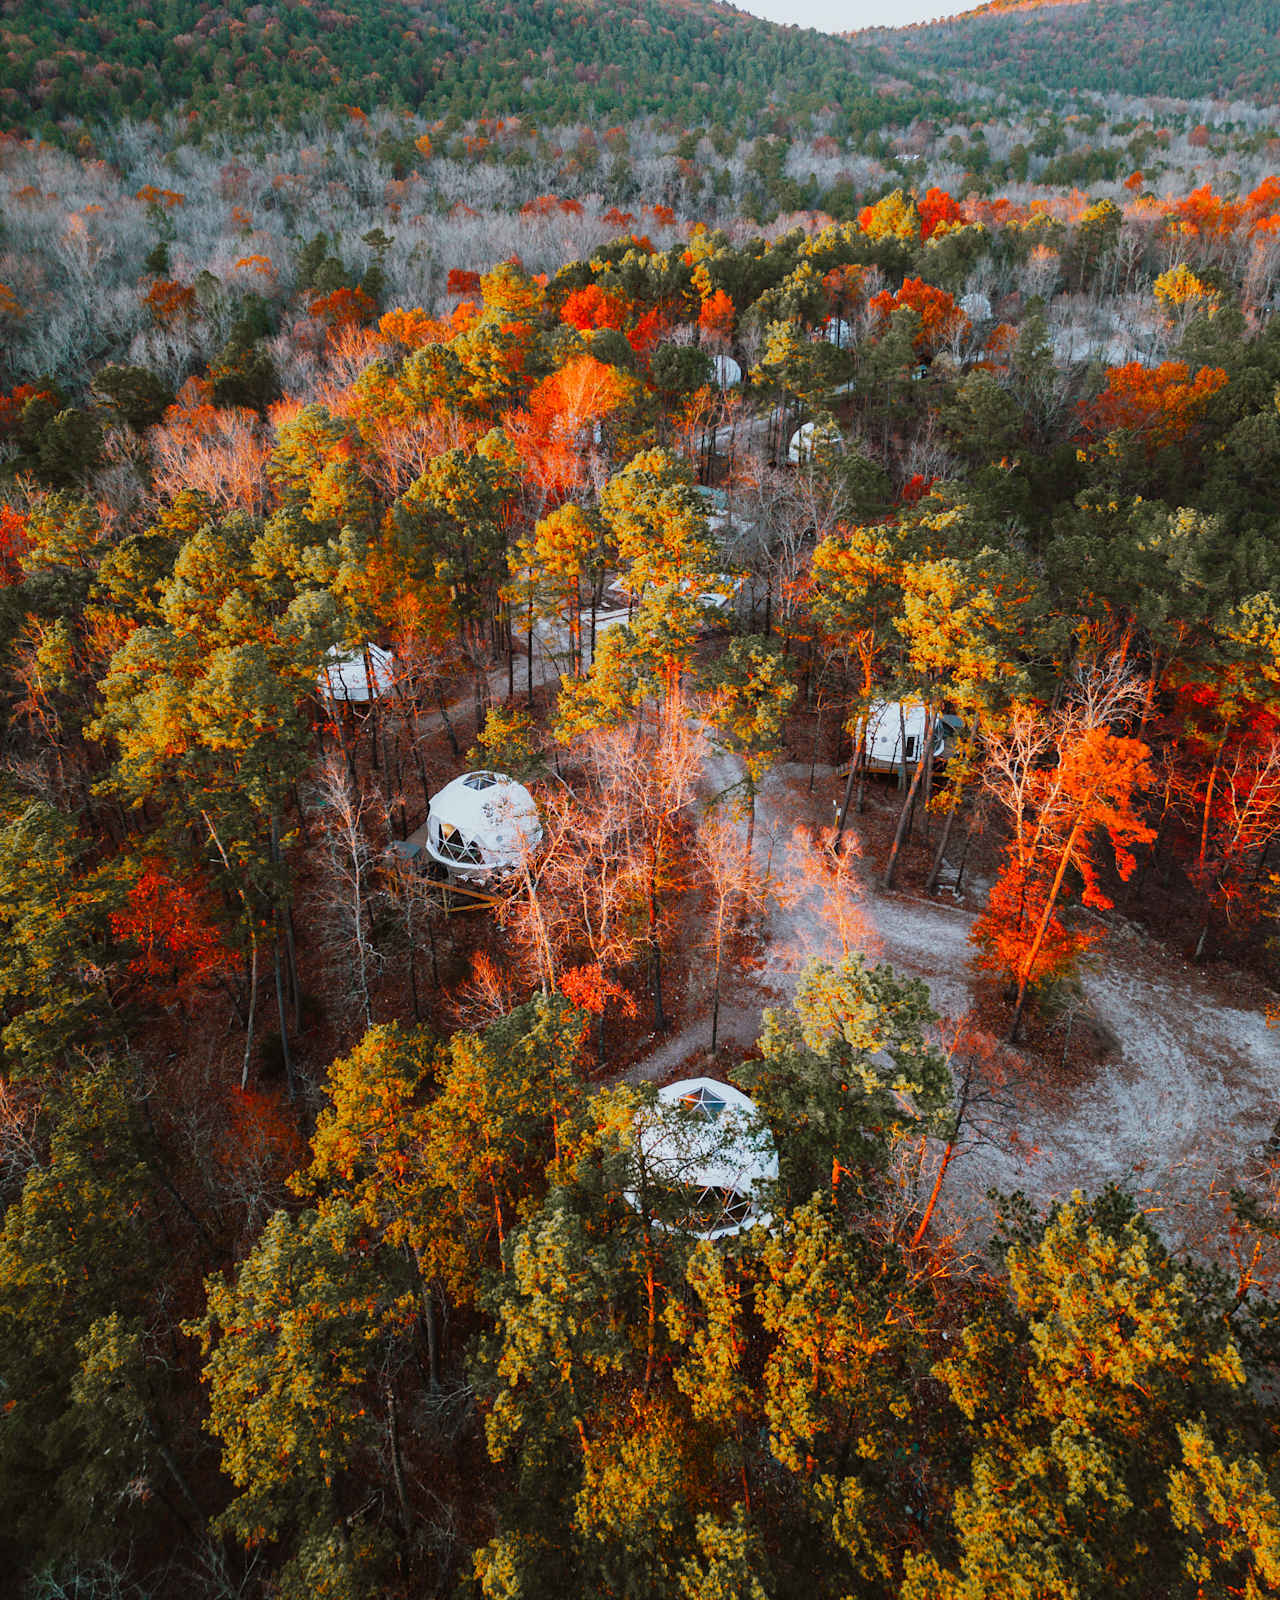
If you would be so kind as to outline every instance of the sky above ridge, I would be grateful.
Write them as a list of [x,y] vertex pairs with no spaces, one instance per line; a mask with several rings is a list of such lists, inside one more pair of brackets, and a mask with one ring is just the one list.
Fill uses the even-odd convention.
[[851,32],[866,27],[895,26],[931,20],[972,8],[979,0],[892,0],[732,0],[739,8],[776,23],[791,23],[832,33]]

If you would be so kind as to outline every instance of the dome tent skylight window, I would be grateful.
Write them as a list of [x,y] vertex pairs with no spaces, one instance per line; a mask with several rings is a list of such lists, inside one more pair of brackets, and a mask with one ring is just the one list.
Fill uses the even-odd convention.
[[639,1209],[646,1194],[659,1227],[684,1229],[704,1239],[719,1239],[773,1220],[766,1208],[768,1191],[778,1176],[778,1159],[773,1137],[750,1099],[730,1085],[700,1077],[660,1088],[655,1104],[640,1114],[636,1127],[637,1187],[627,1194],[628,1201]]
[[679,1103],[708,1122],[713,1121],[722,1116],[726,1108],[726,1102],[719,1092],[720,1086],[715,1084],[710,1080],[689,1080],[698,1086],[682,1094]]

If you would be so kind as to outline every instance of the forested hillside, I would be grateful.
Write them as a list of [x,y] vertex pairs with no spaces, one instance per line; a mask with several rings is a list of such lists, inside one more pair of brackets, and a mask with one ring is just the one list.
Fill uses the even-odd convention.
[[341,8],[238,0],[212,7],[192,3],[80,6],[11,0],[0,10],[0,128],[60,138],[72,126],[183,112],[203,128],[293,126],[346,108],[408,111],[428,119],[519,116],[538,123],[588,120],[603,128],[642,117],[726,128],[745,136],[810,128],[824,115],[839,136],[864,135],[888,122],[903,127],[919,116],[946,117],[995,93],[1011,104],[1036,105],[1093,94],[1275,102],[1280,76],[1280,7],[1272,0],[1161,0],[1153,7],[1128,0],[982,11],[946,23],[839,38],[764,22],[713,0],[676,5],[656,0],[519,0],[497,10],[462,0],[420,6],[401,0],[351,0]]
[[853,36],[856,44],[876,43],[901,71],[929,70],[945,80],[968,80],[1017,98],[1036,93],[1082,93],[1250,100],[1273,105],[1280,96],[1280,6],[1272,0],[1190,0],[1083,0],[1070,4],[998,4],[947,22],[889,32],[875,31]]
[[709,0],[294,3],[0,0],[0,1592],[17,1600],[1253,1600],[1280,1593],[1280,191],[1275,4],[995,6],[950,24],[843,40],[767,25]]
[[344,102],[363,109],[402,108],[430,116],[519,115],[555,121],[598,117],[605,125],[653,114],[691,125],[711,117],[728,125],[754,128],[773,116],[804,119],[821,106],[839,105],[855,118],[876,103],[877,76],[866,53],[813,31],[780,28],[714,3],[663,4],[658,0],[523,1],[497,9],[466,0],[416,6],[400,0],[351,0],[340,8],[238,0],[212,7],[185,0],[159,5],[106,4],[80,9],[73,0],[51,7],[28,0],[11,0],[0,13],[0,117],[9,128],[27,129],[68,116],[87,121],[192,109],[206,122],[293,122]]

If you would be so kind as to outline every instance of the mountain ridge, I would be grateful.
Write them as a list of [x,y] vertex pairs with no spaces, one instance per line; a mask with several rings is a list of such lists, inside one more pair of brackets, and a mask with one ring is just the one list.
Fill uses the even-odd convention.
[[988,5],[952,18],[901,29],[871,29],[847,36],[854,47],[877,46],[899,71],[959,77],[1005,92],[1124,94],[1190,99],[1248,99],[1272,105],[1280,98],[1280,0],[1160,0],[1139,6],[1135,0],[992,0]]
[[404,109],[429,119],[529,115],[541,124],[618,123],[650,115],[689,127],[720,124],[747,136],[811,124],[818,113],[832,113],[854,134],[921,116],[964,116],[965,84],[1027,103],[1073,92],[1253,99],[1268,105],[1280,95],[1280,0],[1158,0],[1144,7],[1122,0],[1001,0],[945,21],[838,37],[772,23],[715,0],[514,0],[492,10],[474,0],[343,0],[335,6],[296,0],[225,0],[211,7],[194,0],[105,0],[86,15],[68,1],[6,0],[0,7],[0,129],[53,136],[72,125],[193,111],[203,122],[299,122],[343,107]]
[[0,10],[0,118],[11,128],[67,116],[110,118],[128,114],[161,115],[179,106],[209,109],[222,99],[268,115],[298,113],[308,97],[405,108],[431,115],[531,114],[553,120],[576,120],[592,114],[623,118],[647,114],[735,120],[767,115],[773,106],[804,116],[825,101],[845,104],[860,93],[857,49],[817,32],[781,28],[714,0],[523,0],[493,10],[469,0],[440,0],[427,7],[396,0],[342,0],[341,6],[226,0],[212,8],[190,0],[106,0],[87,16],[66,5],[9,0]]

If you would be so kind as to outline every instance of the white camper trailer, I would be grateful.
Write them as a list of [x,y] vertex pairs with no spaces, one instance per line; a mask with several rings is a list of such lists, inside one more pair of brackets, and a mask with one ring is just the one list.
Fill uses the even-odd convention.
[[[676,1082],[658,1091],[656,1105],[641,1112],[636,1125],[637,1155],[647,1183],[677,1198],[678,1222],[657,1224],[665,1228],[676,1226],[708,1241],[728,1237],[752,1226],[769,1226],[768,1194],[780,1171],[773,1137],[750,1099],[732,1086],[705,1077]],[[630,1204],[640,1207],[639,1190],[627,1193]]]
[[412,860],[424,849],[428,860],[458,883],[483,884],[512,872],[541,841],[542,831],[535,803],[528,790],[503,773],[474,770],[454,779],[431,798],[426,825],[401,846],[397,854]]
[[[875,772],[895,772],[915,766],[919,762],[926,723],[926,708],[918,702],[876,701],[869,709],[865,745],[868,770]],[[953,753],[963,726],[961,718],[944,713],[937,717],[934,730],[933,759],[935,764],[947,760]]]
[[327,651],[322,663],[317,685],[322,695],[331,701],[355,704],[366,704],[391,690],[395,675],[395,663],[393,655],[372,642],[349,653],[336,646]]

